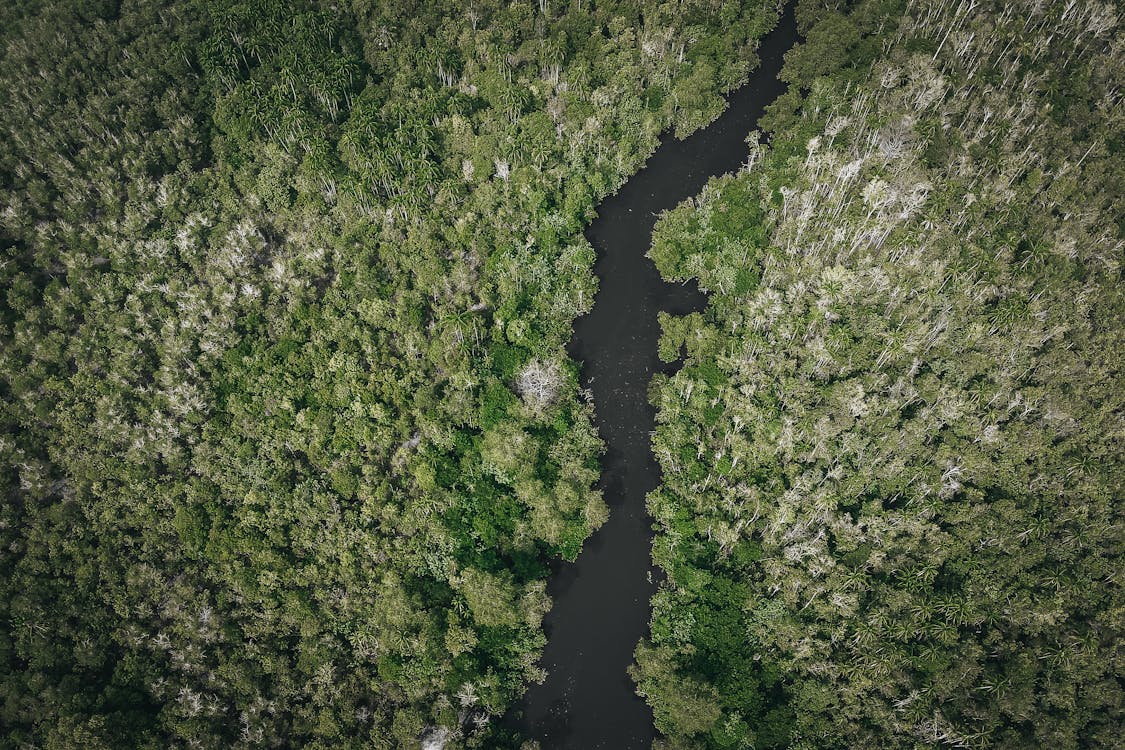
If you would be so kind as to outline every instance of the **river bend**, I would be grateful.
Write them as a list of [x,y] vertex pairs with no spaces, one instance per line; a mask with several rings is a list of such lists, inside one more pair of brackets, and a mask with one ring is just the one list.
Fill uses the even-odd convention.
[[658,310],[681,314],[704,309],[706,297],[693,286],[665,283],[646,255],[657,214],[700,192],[710,177],[737,170],[749,155],[745,140],[764,110],[786,87],[777,78],[784,54],[798,38],[791,2],[775,30],[764,38],[759,50],[760,63],[747,84],[732,94],[725,114],[709,126],[680,142],[666,135],[646,165],[615,194],[604,199],[586,235],[598,254],[594,270],[600,285],[592,312],[576,321],[569,355],[583,364],[583,382],[593,391],[597,426],[607,446],[600,485],[610,509],[609,521],[588,540],[575,564],[560,565],[548,587],[554,606],[543,621],[549,638],[541,663],[550,675],[542,685],[533,685],[504,723],[541,743],[543,750],[648,750],[655,736],[651,710],[637,695],[627,672],[636,644],[648,631],[650,598],[655,590],[658,572],[651,564],[652,521],[645,508],[646,494],[658,485],[661,473],[649,446],[656,412],[645,397],[652,374],[670,369],[657,358]]

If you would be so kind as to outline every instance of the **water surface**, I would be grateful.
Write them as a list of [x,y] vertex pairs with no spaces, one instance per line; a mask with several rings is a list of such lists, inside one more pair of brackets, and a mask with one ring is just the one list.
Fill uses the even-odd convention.
[[798,39],[791,2],[777,28],[763,40],[759,52],[761,63],[748,84],[732,94],[727,111],[711,125],[681,142],[666,136],[644,168],[598,207],[598,216],[585,233],[598,254],[594,270],[601,284],[591,313],[577,320],[568,353],[583,365],[583,380],[593,392],[598,428],[607,445],[600,487],[610,508],[609,520],[586,544],[575,564],[562,564],[547,589],[555,602],[544,622],[549,638],[541,664],[550,672],[545,684],[533,686],[504,722],[540,742],[544,750],[648,750],[655,735],[651,710],[637,695],[627,672],[636,644],[648,631],[650,598],[655,590],[658,572],[651,564],[652,523],[645,507],[645,495],[658,485],[661,473],[649,446],[655,411],[647,401],[646,390],[653,373],[669,369],[657,358],[658,310],[681,314],[703,309],[707,298],[694,287],[664,282],[646,255],[657,214],[698,193],[710,177],[737,170],[749,154],[745,140],[766,106],[785,90],[778,78],[783,53]]

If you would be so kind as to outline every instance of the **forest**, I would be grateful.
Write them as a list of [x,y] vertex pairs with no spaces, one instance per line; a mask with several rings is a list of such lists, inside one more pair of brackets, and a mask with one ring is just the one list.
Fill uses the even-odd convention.
[[[757,43],[779,20],[777,0],[30,0],[0,4],[0,749],[226,748],[535,749],[499,721],[532,682],[541,681],[548,580],[607,519],[596,409],[565,346],[599,289],[584,227],[666,136],[684,138],[715,119],[757,65]],[[630,674],[660,733],[653,750],[1115,748],[1125,732],[1125,523],[1120,494],[1125,485],[1125,39],[1118,0],[794,0],[802,40],[785,57],[786,92],[749,137],[746,165],[659,218],[649,256],[668,281],[697,283],[709,296],[703,313],[661,317],[660,359],[683,366],[650,382],[662,483],[648,498],[662,580]]]
[[494,720],[540,671],[548,564],[573,557],[607,511],[595,487],[601,444],[564,343],[596,292],[592,250],[581,234],[598,201],[639,168],[666,128],[684,136],[715,117],[755,63],[755,42],[777,22],[776,4],[677,0],[402,2],[283,0],[33,0],[0,5],[0,457],[0,748],[502,747]]
[[667,575],[652,603],[651,636],[637,648],[633,674],[653,710],[665,749],[774,748],[1119,748],[1125,723],[1122,489],[1125,485],[1125,285],[1121,276],[1125,239],[1125,108],[1121,107],[1125,56],[1116,3],[976,0],[801,0],[796,11],[805,41],[786,55],[788,89],[748,140],[752,153],[743,171],[711,181],[703,193],[661,217],[649,255],[669,280],[696,280],[710,295],[704,314],[662,318],[661,358],[685,365],[650,384],[659,424],[652,443],[665,479],[647,501],[658,528],[653,555]]

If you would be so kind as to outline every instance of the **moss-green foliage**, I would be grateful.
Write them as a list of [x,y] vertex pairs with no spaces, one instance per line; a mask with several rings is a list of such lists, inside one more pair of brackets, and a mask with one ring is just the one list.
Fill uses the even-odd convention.
[[695,278],[713,294],[705,314],[663,321],[662,358],[687,354],[682,371],[653,385],[659,414],[654,446],[666,479],[648,501],[660,528],[653,554],[669,575],[653,602],[652,637],[639,647],[634,672],[671,748],[1117,747],[1125,704],[1119,678],[1124,601],[1117,581],[1123,562],[1120,491],[1125,482],[1122,428],[1125,295],[1121,277],[1122,117],[1117,101],[1124,66],[1114,10],[1097,3],[856,3],[850,7],[806,1],[798,12],[810,43],[790,54],[785,75],[795,89],[770,110],[771,146],[755,148],[750,171],[721,179],[658,223],[651,255],[668,278]]
[[[564,348],[572,321],[593,302],[592,250],[580,234],[597,201],[637,169],[667,126],[686,133],[719,113],[722,92],[744,78],[754,61],[754,43],[777,19],[773,3],[612,2],[111,2],[62,0],[2,4],[0,70],[0,493],[0,722],[4,747],[417,747],[423,736],[453,746],[493,747],[488,721],[537,676],[547,561],[574,557],[606,511],[596,490],[598,441]],[[553,380],[530,404],[518,383],[532,361]]]

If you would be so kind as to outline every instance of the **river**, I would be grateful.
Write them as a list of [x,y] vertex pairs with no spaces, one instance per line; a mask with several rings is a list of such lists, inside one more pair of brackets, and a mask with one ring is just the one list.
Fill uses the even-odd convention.
[[598,216],[585,233],[598,254],[594,270],[601,283],[592,312],[576,321],[569,355],[583,364],[583,379],[593,393],[598,429],[607,446],[600,485],[610,509],[609,521],[588,540],[576,562],[560,566],[548,586],[554,605],[543,622],[549,639],[541,662],[550,675],[542,685],[534,685],[505,719],[505,724],[540,742],[543,750],[648,750],[655,736],[651,709],[639,698],[626,671],[637,643],[648,631],[650,601],[660,572],[651,565],[652,523],[645,506],[646,494],[658,485],[661,473],[649,446],[655,413],[645,394],[653,373],[672,370],[657,359],[658,310],[681,314],[704,309],[706,297],[692,285],[666,284],[646,256],[657,214],[698,193],[710,177],[737,170],[749,154],[745,139],[764,110],[786,87],[777,79],[784,53],[798,38],[791,2],[776,29],[763,39],[759,52],[761,62],[746,85],[734,92],[723,115],[709,126],[680,142],[666,135],[644,168],[598,207]]

